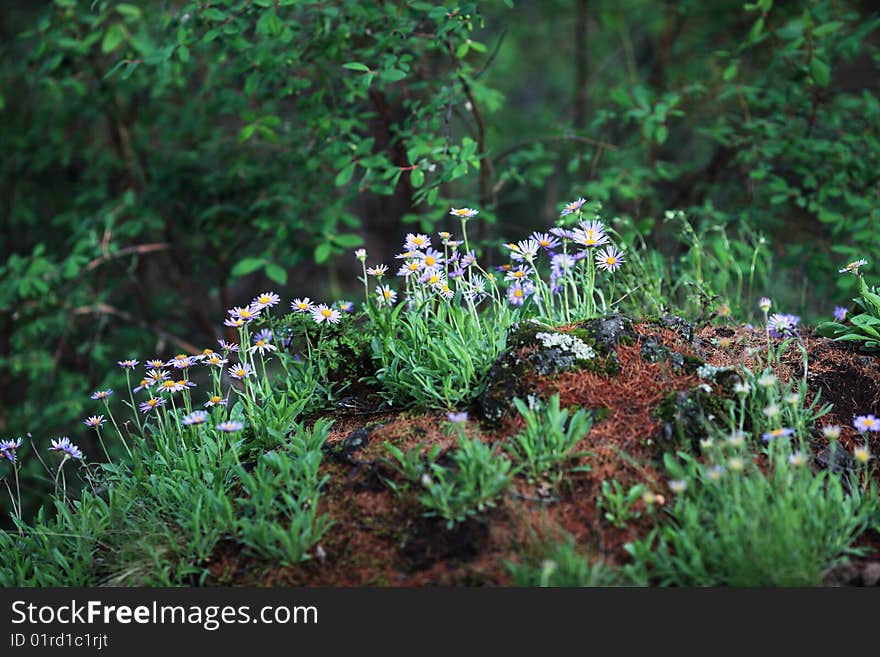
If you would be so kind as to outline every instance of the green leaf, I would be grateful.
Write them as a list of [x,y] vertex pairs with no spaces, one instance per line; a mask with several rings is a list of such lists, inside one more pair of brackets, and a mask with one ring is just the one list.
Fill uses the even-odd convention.
[[232,269],[230,273],[230,277],[234,278],[250,274],[263,267],[266,259],[250,257],[239,261]]
[[126,3],[120,3],[115,6],[116,11],[125,17],[132,18],[136,19],[141,17],[142,13],[140,8],[134,5]]
[[369,72],[370,68],[364,64],[360,62],[350,62],[343,64],[343,68],[363,72]]
[[266,263],[264,270],[267,277],[274,282],[280,285],[285,285],[288,277],[285,269],[279,265],[274,263]]
[[321,264],[327,261],[331,253],[331,246],[329,242],[323,242],[317,246],[314,252],[314,259],[317,264]]
[[355,161],[351,163],[338,172],[334,180],[335,186],[340,187],[348,183],[351,179],[355,170],[356,165]]
[[344,234],[340,235],[333,236],[333,243],[343,248],[353,248],[362,245],[364,242],[363,238],[359,235],[353,234]]
[[117,23],[110,26],[103,39],[101,46],[101,52],[105,54],[109,53],[116,49],[126,38],[127,34],[125,27],[121,24]]
[[664,125],[660,125],[656,130],[655,135],[658,143],[662,144],[666,141],[668,134],[668,128]]
[[407,74],[403,71],[399,69],[394,68],[390,68],[380,72],[380,77],[383,81],[391,83],[396,82],[405,78]]
[[424,172],[419,169],[415,169],[411,171],[410,180],[411,183],[414,188],[420,188],[424,182],[425,177]]
[[218,9],[212,7],[207,9],[203,13],[203,15],[206,19],[214,21],[223,21],[227,19],[227,14],[223,12]]
[[817,57],[814,57],[811,62],[811,74],[816,83],[822,86],[827,86],[830,82],[831,75],[830,74],[830,67],[823,61]]
[[722,75],[723,81],[729,81],[735,77],[737,73],[738,69],[737,63],[732,63],[726,67]]

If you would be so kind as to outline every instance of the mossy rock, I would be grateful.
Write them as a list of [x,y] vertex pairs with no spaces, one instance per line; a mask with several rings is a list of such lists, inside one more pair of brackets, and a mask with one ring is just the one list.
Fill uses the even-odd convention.
[[706,436],[706,424],[723,421],[727,414],[726,404],[729,399],[725,395],[707,391],[703,386],[696,386],[688,390],[671,392],[655,409],[654,416],[662,422],[661,437],[666,444],[675,440],[679,445],[697,450],[700,439]]
[[[517,397],[525,399],[531,392],[527,384],[529,374],[551,377],[567,371],[584,370],[611,376],[619,372],[620,366],[614,347],[634,340],[636,335],[632,329],[632,320],[620,315],[610,317],[587,321],[570,330],[560,331],[537,323],[525,322],[512,330],[508,340],[508,348],[495,362],[488,373],[485,387],[478,400],[480,412],[485,422],[494,424],[513,408],[513,399]],[[576,338],[593,350],[595,356],[591,358],[578,358],[570,349],[557,346],[546,346],[537,335],[541,333],[557,334]]]

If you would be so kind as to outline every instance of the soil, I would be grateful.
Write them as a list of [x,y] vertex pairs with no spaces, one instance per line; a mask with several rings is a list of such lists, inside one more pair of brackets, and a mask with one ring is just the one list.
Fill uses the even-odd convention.
[[[570,473],[557,486],[519,479],[498,507],[478,518],[448,529],[444,521],[422,517],[418,504],[397,496],[385,482],[398,476],[387,462],[386,442],[405,450],[438,446],[445,451],[457,445],[443,413],[336,410],[323,467],[330,478],[319,506],[334,522],[313,559],[295,567],[281,567],[254,559],[235,543],[222,543],[210,561],[211,583],[224,585],[345,586],[510,585],[508,565],[535,551],[547,541],[573,537],[584,554],[619,566],[629,560],[624,545],[649,533],[663,509],[662,503],[649,508],[637,502],[639,517],[622,528],[614,527],[596,507],[602,481],[618,480],[625,488],[638,483],[668,496],[660,458],[670,447],[659,408],[674,395],[687,395],[705,381],[696,374],[696,364],[756,367],[754,353],[767,353],[764,331],[730,325],[712,325],[696,329],[683,320],[668,317],[634,324],[632,337],[612,346],[616,366],[610,371],[577,368],[546,374],[517,370],[517,388],[545,399],[558,391],[562,405],[601,410],[600,419],[577,447],[590,454],[582,462],[590,471]],[[841,444],[848,449],[862,440],[851,425],[854,415],[880,410],[880,360],[807,332],[802,341],[809,355],[808,394],[835,405],[824,421],[842,426]],[[864,559],[830,570],[825,579],[829,585],[859,585],[880,582],[880,535],[870,532],[861,539],[867,551]],[[481,421],[478,404],[466,424],[466,433],[496,446],[522,428],[521,419],[509,411],[492,422]],[[802,379],[803,367],[800,349],[793,344],[773,368],[779,379]],[[528,344],[519,344],[518,358],[528,356]],[[826,445],[818,435],[814,447],[817,455]],[[713,394],[723,393],[721,383],[713,385]],[[874,439],[871,452],[878,453],[880,444]],[[556,331],[576,331],[579,327],[560,327]]]

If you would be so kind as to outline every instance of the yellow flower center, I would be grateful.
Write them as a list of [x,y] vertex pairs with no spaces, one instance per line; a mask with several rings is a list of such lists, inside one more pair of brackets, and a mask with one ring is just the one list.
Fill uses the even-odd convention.
[[322,313],[323,317],[328,318],[332,316],[332,311],[326,308],[321,310],[321,315]]
[[436,259],[431,256],[427,256],[424,258],[424,262],[426,266],[432,266],[436,263]]
[[219,396],[215,395],[210,398],[210,400],[211,402],[216,404],[220,402],[222,398]]
[[525,276],[525,272],[520,270],[521,271],[518,271],[514,272],[513,276],[516,278],[522,278]]
[[436,285],[439,281],[439,276],[435,274],[428,279],[428,283],[431,285]]
[[155,407],[159,403],[157,398],[152,398],[147,401],[147,404],[151,407]]
[[410,271],[416,271],[419,267],[418,263],[414,262],[410,262],[408,267]]
[[385,299],[390,299],[392,295],[392,291],[390,290],[383,290],[383,295]]
[[522,289],[515,289],[513,295],[517,298],[521,298],[525,295],[524,294]]
[[259,297],[258,298],[258,303],[264,304],[268,304],[271,300],[271,299],[272,298],[267,295],[263,295]]

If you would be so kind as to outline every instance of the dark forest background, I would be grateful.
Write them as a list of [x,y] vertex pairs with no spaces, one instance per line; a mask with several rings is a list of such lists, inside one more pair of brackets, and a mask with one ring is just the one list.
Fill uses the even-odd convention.
[[[454,229],[449,207],[469,206],[481,210],[475,229],[487,258],[501,260],[498,244],[553,225],[563,203],[581,196],[603,203],[603,213],[631,248],[646,248],[674,278],[677,264],[697,258],[749,272],[749,286],[722,286],[707,273],[704,285],[667,302],[697,312],[706,303],[726,302],[740,321],[749,321],[758,295],[771,295],[778,306],[814,321],[853,295],[835,270],[857,256],[873,261],[878,247],[880,144],[878,17],[870,2],[819,0],[806,2],[550,0],[479,2],[233,0],[130,2],[104,0],[6,1],[0,11],[0,435],[80,435],[84,404],[93,389],[120,385],[117,359],[161,357],[214,345],[227,307],[242,304],[264,289],[322,300],[357,298],[359,265],[351,252],[365,245],[373,262],[391,262],[406,231]],[[665,219],[667,210],[684,210],[688,223]]]

